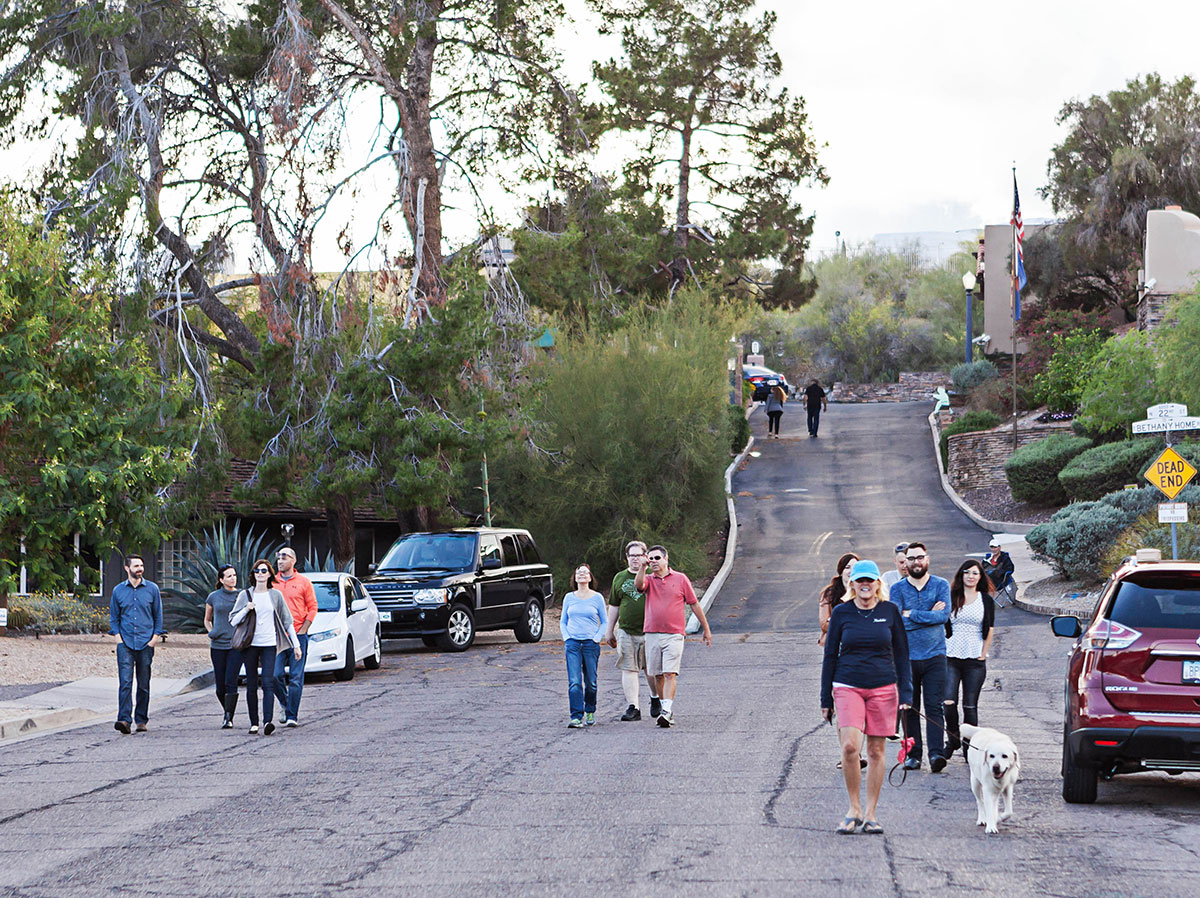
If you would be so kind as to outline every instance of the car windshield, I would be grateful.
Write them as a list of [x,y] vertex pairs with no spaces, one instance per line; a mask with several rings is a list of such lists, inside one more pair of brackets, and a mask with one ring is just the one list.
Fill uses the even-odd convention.
[[1133,574],[1120,583],[1108,616],[1113,621],[1135,629],[1150,628],[1182,629],[1200,631],[1200,573],[1176,572],[1149,572]]
[[341,605],[337,583],[327,582],[314,582],[313,587],[317,602],[317,612],[336,612],[340,610]]
[[376,570],[464,570],[473,566],[475,559],[475,534],[410,534],[399,538],[378,566]]

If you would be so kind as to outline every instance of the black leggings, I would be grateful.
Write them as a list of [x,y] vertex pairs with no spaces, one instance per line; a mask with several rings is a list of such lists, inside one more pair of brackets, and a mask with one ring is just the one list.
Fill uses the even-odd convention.
[[247,703],[251,724],[257,726],[259,722],[258,691],[259,669],[261,665],[263,690],[263,717],[265,722],[271,722],[274,710],[274,675],[276,647],[272,645],[263,647],[251,646],[242,652],[245,664]]
[[947,669],[945,709],[946,724],[948,732],[947,737],[951,746],[957,748],[960,742],[958,735],[958,702],[960,687],[962,694],[962,723],[978,726],[978,702],[986,676],[986,662],[978,659],[959,658],[947,656]]
[[771,411],[767,412],[768,422],[768,430],[769,434],[779,435],[779,426],[781,417],[783,412],[781,410],[777,411]]
[[226,695],[237,693],[237,679],[243,663],[242,654],[235,650],[210,647],[210,655],[213,666],[216,696],[224,709]]

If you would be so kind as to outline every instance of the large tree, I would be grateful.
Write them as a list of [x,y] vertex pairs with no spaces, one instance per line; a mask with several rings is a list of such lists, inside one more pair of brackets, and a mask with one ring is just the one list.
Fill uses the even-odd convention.
[[[1152,74],[1129,81],[1123,89],[1064,104],[1056,120],[1069,130],[1064,140],[1054,148],[1048,166],[1049,183],[1040,192],[1066,220],[1054,233],[1059,245],[1044,252],[1048,265],[1061,273],[1056,290],[1079,295],[1098,294],[1111,306],[1129,310],[1136,299],[1136,272],[1142,263],[1147,211],[1173,203],[1200,213],[1200,95],[1192,78],[1185,76],[1172,83]],[[1055,289],[1055,285],[1045,284],[1042,289]]]
[[673,237],[672,282],[681,283],[698,262],[708,261],[743,275],[746,262],[770,257],[799,273],[814,220],[805,215],[794,193],[800,185],[829,180],[819,161],[802,100],[777,84],[783,67],[771,43],[777,16],[769,11],[754,17],[755,0],[591,0],[595,10],[621,39],[621,56],[594,65],[594,77],[604,96],[594,111],[601,128],[639,138],[639,153],[624,164],[625,189],[669,201],[674,209],[673,220],[666,223]]

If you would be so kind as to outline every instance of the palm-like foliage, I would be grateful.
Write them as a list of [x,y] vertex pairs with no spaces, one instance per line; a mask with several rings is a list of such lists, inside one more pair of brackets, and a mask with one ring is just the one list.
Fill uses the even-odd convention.
[[339,571],[353,575],[355,571],[355,560],[351,559],[339,567],[336,563],[334,553],[330,550],[322,560],[313,549],[302,562],[302,572],[332,572]]
[[198,553],[188,556],[176,552],[176,564],[181,573],[177,588],[171,587],[162,589],[168,626],[186,632],[203,632],[204,607],[207,597],[217,586],[217,570],[225,564],[233,564],[237,570],[239,587],[253,583],[251,571],[254,561],[261,558],[272,559],[282,543],[277,539],[270,539],[266,533],[257,534],[251,525],[243,534],[239,520],[230,527],[224,520],[203,532]]

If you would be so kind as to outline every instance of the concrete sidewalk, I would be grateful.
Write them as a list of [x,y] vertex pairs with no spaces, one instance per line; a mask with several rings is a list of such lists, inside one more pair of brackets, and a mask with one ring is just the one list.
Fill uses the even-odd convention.
[[[106,717],[115,720],[117,708],[118,679],[114,677],[89,677],[26,696],[18,700],[0,703],[0,742],[19,737],[30,736],[61,728],[95,721]],[[211,670],[189,678],[151,678],[151,708],[170,699],[213,685],[214,679]]]

